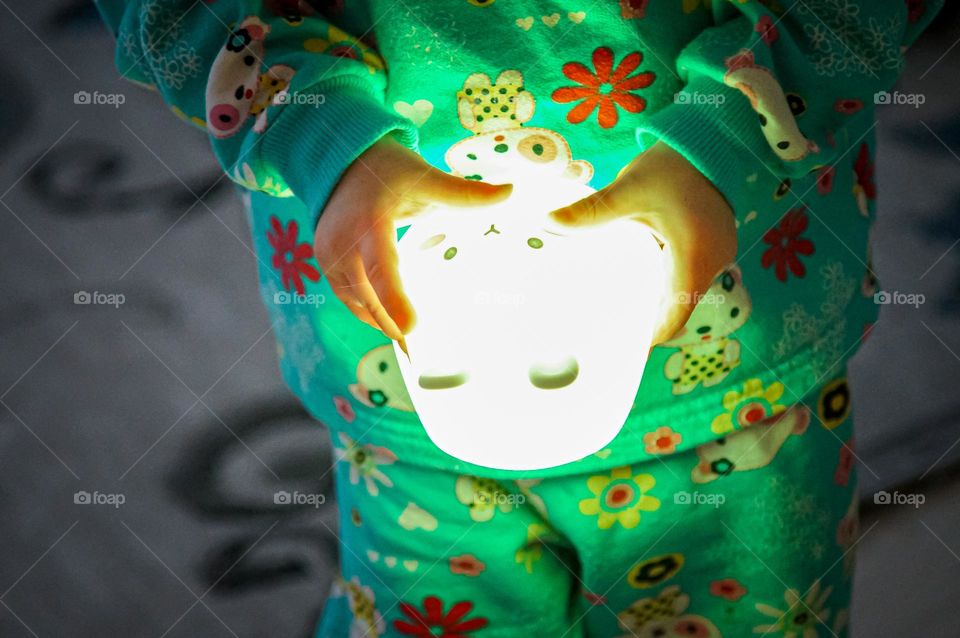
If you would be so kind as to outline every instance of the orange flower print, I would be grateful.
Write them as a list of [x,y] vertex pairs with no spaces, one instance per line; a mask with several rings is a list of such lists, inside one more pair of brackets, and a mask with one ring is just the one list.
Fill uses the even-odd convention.
[[557,88],[551,98],[558,103],[580,102],[567,113],[569,123],[578,124],[586,120],[598,108],[598,122],[602,128],[611,128],[618,123],[619,115],[617,106],[631,113],[639,113],[646,108],[646,100],[632,92],[638,89],[649,87],[655,79],[655,73],[646,71],[630,76],[639,66],[643,58],[639,51],[630,52],[614,67],[615,55],[609,47],[599,47],[593,51],[592,62],[595,72],[591,72],[585,65],[579,62],[566,62],[561,69],[565,76],[580,85]]
[[682,439],[681,435],[675,432],[668,426],[660,426],[654,431],[645,433],[643,437],[646,452],[650,454],[666,454],[673,453]]
[[450,557],[449,564],[451,573],[473,577],[477,576],[487,568],[484,563],[471,554],[464,554],[462,555]]
[[735,602],[748,593],[746,588],[734,578],[726,578],[714,581],[710,585],[710,594],[720,597],[732,602]]

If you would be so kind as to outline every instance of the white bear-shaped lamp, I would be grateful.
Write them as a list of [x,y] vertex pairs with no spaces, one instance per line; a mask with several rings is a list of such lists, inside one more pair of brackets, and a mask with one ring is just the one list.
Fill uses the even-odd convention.
[[411,399],[429,437],[440,448],[456,458],[486,467],[517,470],[547,468],[580,459],[602,448],[618,434],[632,406],[648,354],[665,287],[665,272],[663,252],[647,227],[630,219],[586,228],[566,229],[551,223],[547,213],[590,194],[592,189],[570,181],[518,184],[504,203],[478,210],[438,210],[415,220],[399,242],[399,273],[418,318],[406,341],[409,357],[397,348],[397,360]]

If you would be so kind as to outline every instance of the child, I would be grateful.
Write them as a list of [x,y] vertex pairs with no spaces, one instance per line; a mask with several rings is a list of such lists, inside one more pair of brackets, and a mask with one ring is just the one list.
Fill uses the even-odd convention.
[[[118,38],[117,61],[123,75],[156,88],[178,115],[207,131],[226,174],[246,188],[264,300],[275,324],[283,376],[313,414],[329,428],[338,452],[337,495],[341,512],[341,571],[316,636],[655,636],[846,636],[853,548],[858,539],[847,362],[876,315],[866,242],[875,202],[873,120],[874,95],[891,87],[902,65],[902,53],[940,9],[939,0],[565,0],[336,0],[314,4],[293,0],[100,0],[100,9]],[[561,224],[591,224],[629,215],[656,229],[673,256],[673,305],[665,317],[628,422],[609,447],[572,464],[523,474],[471,466],[442,453],[426,437],[399,376],[390,339],[400,340],[417,320],[396,274],[395,224],[438,202],[467,208],[504,199],[513,169],[532,170],[595,186],[597,194],[552,214]]]

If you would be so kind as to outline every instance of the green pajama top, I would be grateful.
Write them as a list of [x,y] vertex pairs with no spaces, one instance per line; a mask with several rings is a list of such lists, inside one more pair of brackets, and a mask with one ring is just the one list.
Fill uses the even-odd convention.
[[[333,296],[312,255],[312,235],[323,205],[346,166],[379,138],[391,134],[439,168],[473,179],[493,179],[514,163],[538,163],[555,174],[601,188],[631,159],[659,138],[675,148],[710,179],[732,204],[738,228],[738,262],[718,278],[682,334],[652,351],[629,421],[608,448],[575,463],[539,472],[545,476],[614,466],[694,446],[782,411],[816,387],[824,386],[812,410],[825,428],[842,421],[850,407],[843,365],[870,330],[878,289],[868,264],[867,237],[875,202],[873,125],[875,104],[885,102],[901,68],[903,51],[932,19],[943,0],[602,0],[594,3],[569,0],[337,0],[310,3],[294,0],[98,0],[99,9],[117,38],[116,64],[125,77],[156,89],[176,115],[205,131],[226,174],[247,189],[264,299],[274,320],[284,377],[309,409],[331,428],[389,448],[412,463],[462,471],[477,470],[441,452],[427,438],[405,393],[388,340],[356,320]],[[322,303],[289,303],[292,296],[326,300]]]

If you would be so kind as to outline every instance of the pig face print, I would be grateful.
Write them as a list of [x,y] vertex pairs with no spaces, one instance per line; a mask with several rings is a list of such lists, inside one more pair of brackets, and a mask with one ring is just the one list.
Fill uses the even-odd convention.
[[254,131],[261,132],[266,128],[267,106],[286,90],[294,74],[294,69],[285,65],[274,65],[261,73],[265,51],[264,42],[271,28],[254,15],[245,19],[230,33],[224,46],[213,63],[208,78],[206,92],[207,126],[209,132],[217,138],[227,138],[237,133],[249,117],[255,117]]

